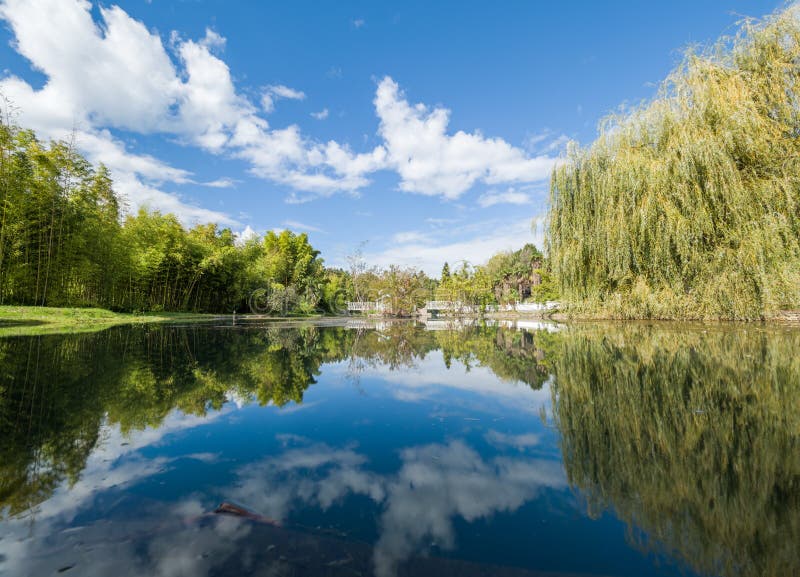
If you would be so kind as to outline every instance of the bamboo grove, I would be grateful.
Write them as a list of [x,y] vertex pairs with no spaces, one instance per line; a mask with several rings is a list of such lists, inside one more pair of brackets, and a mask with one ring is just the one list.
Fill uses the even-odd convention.
[[304,311],[318,309],[331,310],[340,296],[341,272],[325,270],[321,259],[304,234],[268,232],[263,238],[239,243],[230,229],[204,223],[187,230],[174,215],[140,209],[136,214],[123,214],[124,205],[114,190],[108,170],[104,166],[94,167],[67,142],[41,143],[32,132],[5,123],[0,125],[0,304],[55,306],[97,306],[115,310],[228,312],[245,309],[251,291],[263,286],[292,295],[292,308]]
[[708,52],[687,54],[682,64],[664,81],[656,98],[632,110],[610,116],[601,125],[599,138],[588,148],[572,147],[552,175],[548,238],[549,257],[564,300],[574,313],[622,318],[697,318],[758,319],[772,316],[778,310],[800,308],[800,55],[800,10],[795,6],[760,23],[746,22],[736,37],[723,39]]

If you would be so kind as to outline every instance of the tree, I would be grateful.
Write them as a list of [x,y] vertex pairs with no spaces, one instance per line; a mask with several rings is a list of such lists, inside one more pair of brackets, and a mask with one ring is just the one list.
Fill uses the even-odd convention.
[[424,272],[410,268],[402,268],[396,265],[392,265],[386,270],[374,273],[373,289],[376,293],[376,300],[388,307],[385,313],[400,317],[409,316],[415,312],[417,308],[423,305],[427,295],[428,279]]
[[689,52],[681,65],[665,80],[655,99],[637,108],[605,119],[598,139],[586,150],[573,146],[555,170],[551,182],[548,243],[553,272],[566,301],[574,310],[623,318],[702,318],[757,319],[771,316],[781,309],[800,308],[800,162],[800,117],[798,109],[800,78],[800,9],[795,5],[760,24],[745,23],[736,38],[724,38],[708,53]]

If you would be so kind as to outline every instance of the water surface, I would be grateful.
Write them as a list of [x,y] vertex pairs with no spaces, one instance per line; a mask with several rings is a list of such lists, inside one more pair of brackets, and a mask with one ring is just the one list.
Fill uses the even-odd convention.
[[[116,327],[96,334],[13,337],[0,340],[0,572],[6,575],[394,575],[621,576],[658,575],[783,576],[800,572],[800,330],[752,326],[710,327],[647,324],[562,326],[521,323],[506,326],[351,322],[337,326],[262,324]],[[224,501],[250,511],[250,517],[213,512]]]

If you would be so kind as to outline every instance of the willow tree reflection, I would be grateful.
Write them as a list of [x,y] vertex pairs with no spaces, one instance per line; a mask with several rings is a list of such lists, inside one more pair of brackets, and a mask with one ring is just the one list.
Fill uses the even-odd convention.
[[701,573],[720,575],[777,576],[797,574],[800,569],[800,402],[800,330],[658,328],[636,324],[565,330],[555,356],[554,415],[562,436],[563,457],[569,481],[586,496],[590,513],[597,515],[608,508],[629,524],[631,539],[642,548],[679,556]]

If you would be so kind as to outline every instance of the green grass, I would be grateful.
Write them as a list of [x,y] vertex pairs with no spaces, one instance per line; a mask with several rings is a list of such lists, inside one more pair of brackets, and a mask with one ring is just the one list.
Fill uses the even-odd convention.
[[6,336],[88,332],[102,330],[111,326],[123,324],[205,320],[216,318],[218,315],[166,312],[135,314],[119,313],[97,308],[68,308],[21,306],[0,306],[0,337]]

